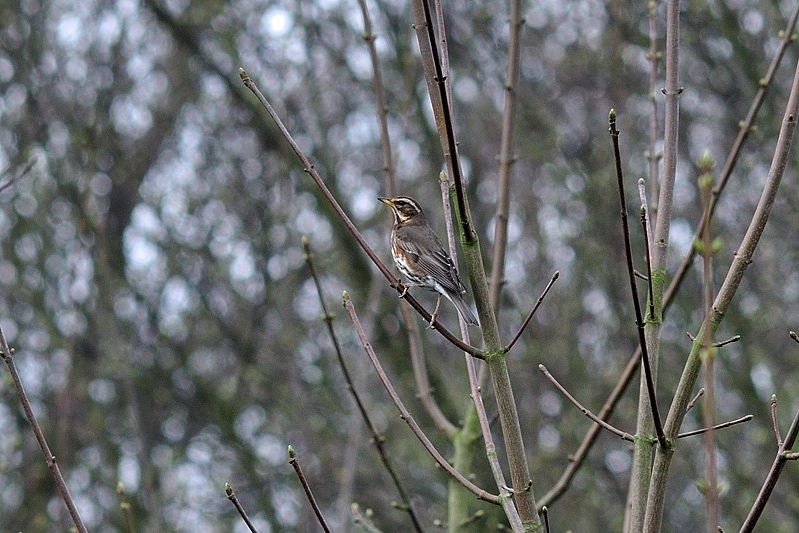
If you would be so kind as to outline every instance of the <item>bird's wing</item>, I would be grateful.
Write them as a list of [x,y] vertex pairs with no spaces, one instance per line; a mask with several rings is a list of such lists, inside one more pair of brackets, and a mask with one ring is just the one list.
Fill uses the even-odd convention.
[[[455,294],[463,294],[466,289],[449,254],[445,251],[438,237],[428,228],[409,226],[404,231],[397,235],[398,244],[413,260],[422,270],[428,274],[444,289]],[[423,249],[417,244],[421,242],[433,242],[433,246]]]

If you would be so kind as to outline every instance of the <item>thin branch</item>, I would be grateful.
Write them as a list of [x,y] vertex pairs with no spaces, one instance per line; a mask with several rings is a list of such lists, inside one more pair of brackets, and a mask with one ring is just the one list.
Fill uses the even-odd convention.
[[761,515],[774,489],[784,467],[788,460],[794,459],[795,455],[788,451],[794,444],[799,433],[799,412],[798,410],[782,443],[778,448],[778,451],[759,493],[752,507],[740,529],[740,533],[749,533],[754,530],[755,526]]
[[129,533],[136,533],[136,528],[133,527],[133,515],[130,511],[130,503],[125,493],[125,487],[122,486],[122,483],[117,483],[117,494],[119,494],[119,508],[122,512],[122,514],[125,518],[125,530]]
[[682,433],[678,434],[677,438],[679,439],[706,433],[725,428],[752,420],[753,415],[746,415],[742,417],[731,421],[718,424],[711,427],[707,427]]
[[640,210],[641,223],[644,236],[645,250],[645,255],[647,270],[647,274],[646,278],[648,290],[648,301],[649,311],[648,316],[650,320],[655,320],[655,306],[654,297],[653,278],[651,264],[652,259],[649,235],[649,227],[646,204],[642,202]]
[[[649,34],[650,46],[645,58],[650,62],[649,79],[649,148],[646,155],[649,163],[649,174],[651,198],[656,201],[658,195],[659,161],[662,155],[657,149],[658,135],[658,110],[655,92],[658,75],[658,66],[663,54],[657,50],[657,31],[656,4],[655,0],[648,0]],[[652,212],[656,212],[657,206],[655,205]]]
[[[387,113],[379,56],[375,45],[376,37],[373,32],[371,19],[366,0],[358,0],[364,25],[364,32],[363,37],[369,51],[373,74],[372,80],[376,103],[376,109],[380,131],[385,187],[389,197],[394,197],[398,195],[394,171],[393,157],[389,132]],[[414,376],[421,402],[436,427],[450,438],[457,429],[453,423],[449,421],[439,407],[432,393],[424,357],[418,326],[406,304],[400,304],[400,310],[409,340],[409,352],[414,372]]]
[[550,533],[550,527],[548,517],[548,509],[545,505],[544,507],[543,505],[541,513],[544,519],[545,533]]
[[620,438],[632,442],[634,441],[634,437],[630,434],[616,428],[592,413],[591,411],[586,408],[563,387],[549,372],[543,364],[539,364],[539,369],[558,389],[562,394],[584,414],[593,421]]
[[694,396],[688,404],[686,408],[686,412],[693,408],[696,403],[705,393],[705,388],[700,388],[696,395]]
[[[21,169],[14,171],[14,175],[12,175],[4,182],[0,183],[0,193],[13,185],[28,174],[36,163],[38,158],[34,157]],[[0,172],[0,179],[4,178],[6,174],[11,174],[11,168],[9,167]]]
[[[412,297],[406,289],[379,258],[362,236],[335,198],[309,160],[304,154],[273,108],[243,68],[239,68],[239,74],[245,86],[252,92],[267,111],[285,139],[289,144],[304,166],[305,171],[310,175],[343,223],[359,245],[393,287],[428,323],[432,317],[416,299]],[[433,325],[437,331],[450,342],[460,349],[478,358],[483,358],[482,352],[478,349],[464,343],[436,320]]]
[[326,533],[332,533],[326,522],[316,501],[309,484],[302,470],[293,447],[289,444],[288,451],[289,463],[292,465],[299,480],[316,516],[318,521],[325,532]]
[[512,339],[504,349],[507,354],[518,340],[528,325],[535,313],[554,284],[554,283],[559,277],[559,271],[555,271],[544,290],[537,300],[535,304],[518,330]]
[[366,0],[357,0],[360,8],[364,25],[363,38],[367,45],[373,72],[372,80],[376,103],[376,109],[380,130],[381,147],[383,160],[383,168],[386,179],[388,196],[393,197],[397,196],[394,178],[393,158],[388,127],[387,112],[379,56],[375,45],[376,37],[372,28],[372,23]]
[[[662,448],[667,445],[663,431],[655,391],[654,381],[646,343],[644,328],[644,322],[641,312],[634,272],[632,253],[627,217],[626,200],[624,189],[623,174],[621,163],[621,158],[618,140],[619,133],[616,127],[616,115],[612,108],[609,115],[609,131],[612,139],[621,211],[621,216],[626,258],[638,334],[648,394],[648,400],[650,404],[657,438]],[[650,271],[650,281],[652,276]]]
[[[590,450],[602,430],[602,426],[598,423],[594,423],[590,427],[577,450],[569,455],[569,463],[556,483],[539,501],[539,506],[550,505],[557,500],[565,493],[574,477],[586,459]],[[641,360],[639,346],[628,360],[627,364],[614,388],[611,392],[597,415],[602,420],[607,420],[612,415],[626,388],[635,376]]]
[[641,225],[644,231],[644,242],[646,262],[646,283],[648,291],[649,311],[649,320],[655,320],[655,294],[654,283],[652,283],[652,231],[647,213],[646,189],[644,186],[644,179],[638,180],[638,195],[641,200]]
[[257,530],[254,525],[249,518],[246,512],[241,504],[238,500],[233,490],[231,485],[229,483],[225,483],[225,491],[229,500],[230,500],[242,518],[249,529],[253,533],[257,533]]
[[781,448],[783,441],[780,432],[777,415],[777,398],[775,394],[772,394],[770,403],[771,407],[772,424],[778,448]]
[[499,160],[499,174],[497,188],[497,205],[495,217],[495,226],[492,255],[492,271],[490,283],[490,301],[495,313],[498,312],[505,267],[508,231],[510,196],[511,168],[517,157],[513,155],[517,97],[517,86],[519,78],[520,48],[520,35],[524,20],[521,14],[521,0],[511,0],[509,16],[508,64],[506,73]]
[[371,510],[367,509],[367,517],[361,512],[360,507],[357,503],[352,503],[351,510],[354,524],[361,527],[368,533],[383,533],[371,522]]
[[328,310],[324,298],[320,280],[316,270],[308,238],[304,236],[302,242],[305,260],[311,274],[323,312],[323,319],[334,347],[338,363],[342,371],[348,389],[365,424],[380,458],[381,462],[391,478],[405,509],[408,513],[415,530],[420,533],[424,532],[421,523],[413,508],[409,496],[398,476],[384,445],[384,439],[378,432],[370,417],[366,408],[356,388],[343,355],[342,350],[332,323],[333,316]]
[[454,130],[445,73],[443,69],[441,56],[435,34],[429,0],[421,0],[421,6],[423,11],[433,65],[432,78],[437,84],[444,124],[443,132],[439,127],[439,133],[444,135],[445,139],[442,139],[442,145],[451,162],[450,172],[454,182],[458,210],[465,241],[470,242],[475,239],[475,233],[468,212],[465,193],[465,186],[458,156],[457,143]]
[[[513,532],[523,533],[524,529],[521,519],[507,489],[507,484],[500,464],[483,399],[479,380],[473,359],[465,353],[465,361],[470,388],[470,395],[472,399],[486,450],[486,456],[495,482],[501,494],[500,502]],[[441,172],[439,178],[443,208],[445,217],[450,257],[455,257],[455,239],[450,206],[450,188],[446,173]],[[464,317],[458,314],[462,339],[469,344],[469,332]]]
[[384,371],[361,326],[353,305],[346,291],[344,297],[344,307],[353,323],[360,341],[376,372],[392,400],[400,412],[401,418],[406,422],[428,452],[441,467],[468,490],[480,499],[495,504],[500,504],[500,498],[478,487],[450,465],[447,461],[437,450],[419,426],[400,398]]
[[711,325],[713,296],[712,273],[712,258],[713,254],[711,229],[710,204],[713,179],[712,172],[713,162],[708,152],[704,152],[699,161],[700,176],[698,182],[703,209],[702,222],[701,254],[703,261],[703,273],[702,280],[704,297],[705,315],[701,340],[705,362],[705,386],[707,393],[704,405],[704,420],[707,427],[705,432],[706,463],[705,467],[707,487],[705,491],[708,533],[716,533],[718,526],[718,495],[716,446],[714,426],[715,418],[715,384],[714,375],[715,349],[713,345],[713,333]]
[[60,497],[64,503],[78,533],[89,533],[78,512],[54,455],[52,453],[41,428],[34,414],[28,397],[25,391],[14,361],[14,352],[10,349],[3,331],[0,326],[0,354],[7,366],[25,414],[32,428],[35,437],[44,457],[45,462],[53,478]]
[[128,533],[135,533],[135,531],[130,504],[125,493],[123,484],[120,481],[117,485],[117,492],[119,496],[120,504],[120,509],[122,512],[124,519],[126,531]]

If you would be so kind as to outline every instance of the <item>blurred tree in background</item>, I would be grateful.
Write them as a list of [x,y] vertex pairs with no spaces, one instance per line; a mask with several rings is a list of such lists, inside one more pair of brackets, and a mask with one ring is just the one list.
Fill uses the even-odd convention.
[[[93,531],[123,531],[115,485],[124,484],[139,531],[245,531],[223,491],[229,481],[261,531],[306,532],[317,527],[285,457],[288,443],[296,448],[326,516],[339,531],[348,529],[351,501],[375,510],[375,522],[385,531],[408,531],[407,515],[389,505],[396,497],[343,384],[299,242],[308,235],[331,307],[338,312],[341,292],[347,290],[361,311],[371,340],[417,419],[445,453],[447,449],[417,401],[396,295],[349,237],[237,75],[240,64],[257,81],[371,245],[388,261],[389,217],[375,198],[385,193],[369,60],[357,3],[329,1],[6,0],[0,8],[0,168],[18,168],[35,159],[31,173],[0,194],[0,318],[35,408],[87,526]],[[587,406],[598,410],[638,342],[626,282],[607,114],[616,108],[628,181],[647,176],[649,33],[647,3],[558,0],[525,5],[506,285],[498,321],[506,339],[514,333],[555,269],[562,278],[509,359],[536,492],[541,495],[556,481],[591,423],[543,380],[536,366],[543,362]],[[791,167],[763,240],[719,336],[743,335],[742,342],[723,348],[716,361],[719,421],[753,413],[756,420],[718,433],[722,526],[732,529],[741,524],[775,455],[768,399],[777,392],[783,426],[799,404],[798,352],[786,332],[795,329],[799,291],[799,195]],[[682,17],[680,152],[670,259],[675,266],[689,248],[701,212],[695,163],[704,150],[723,161],[770,61],[792,3],[684,2]],[[454,112],[473,215],[487,256],[491,249],[508,31],[506,8],[468,0],[445,4]],[[443,233],[437,178],[442,162],[407,3],[370,1],[382,66],[400,192],[421,199],[434,226]],[[67,518],[5,372],[0,390],[0,531],[64,531]],[[426,525],[446,516],[446,479],[406,428],[370,370],[348,322],[334,321],[361,391]],[[621,531],[631,462],[630,446],[604,433],[566,494],[549,507],[554,531]],[[719,208],[713,231],[725,241],[714,271],[723,276],[758,199],[768,168],[796,57],[790,48]],[[670,398],[691,343],[684,335],[702,323],[700,268],[693,269],[665,322],[658,386],[663,399]],[[704,519],[704,500],[696,486],[704,460],[702,440],[683,440],[672,468],[664,531],[698,530]],[[423,335],[437,397],[446,415],[457,418],[469,394],[460,354],[432,331]],[[765,532],[799,530],[799,476],[784,475],[760,524]],[[633,384],[612,421],[633,433],[638,389]],[[685,428],[701,427],[701,413],[690,412]],[[442,321],[455,324],[453,308],[442,306]],[[663,5],[656,12],[663,42]],[[429,307],[435,298],[416,290]]]

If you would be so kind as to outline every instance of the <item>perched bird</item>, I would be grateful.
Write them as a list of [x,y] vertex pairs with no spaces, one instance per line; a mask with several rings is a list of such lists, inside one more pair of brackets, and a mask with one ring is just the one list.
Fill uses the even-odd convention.
[[415,200],[406,196],[399,196],[394,198],[377,198],[383,203],[391,207],[394,217],[394,223],[391,235],[391,249],[392,255],[401,273],[414,285],[421,286],[439,293],[435,310],[430,321],[431,326],[437,316],[441,294],[451,301],[467,324],[478,325],[478,321],[462,297],[466,290],[452,259],[443,246],[440,240],[428,224],[423,210]]

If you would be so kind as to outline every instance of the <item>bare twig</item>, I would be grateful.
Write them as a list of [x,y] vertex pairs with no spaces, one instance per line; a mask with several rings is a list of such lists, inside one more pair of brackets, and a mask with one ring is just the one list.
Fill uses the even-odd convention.
[[[465,361],[470,388],[470,397],[472,398],[486,451],[486,456],[495,482],[501,494],[500,502],[513,532],[523,533],[524,529],[521,519],[507,489],[507,484],[500,464],[483,399],[479,380],[475,367],[475,363],[469,355],[465,353]],[[441,172],[439,176],[443,207],[445,217],[450,257],[455,257],[455,239],[450,206],[449,183],[445,172]],[[464,341],[470,344],[468,327],[462,315],[458,314],[461,334]],[[460,516],[452,515],[451,518],[458,519]]]
[[353,517],[353,522],[358,526],[364,529],[368,533],[383,533],[371,522],[371,510],[367,510],[367,517],[361,512],[360,507],[356,502],[351,505],[351,510]]
[[466,265],[474,295],[486,350],[492,357],[486,359],[491,375],[507,456],[515,503],[525,528],[540,529],[540,518],[536,511],[535,497],[531,487],[528,463],[516,405],[495,316],[490,301],[484,266],[479,246],[479,240],[470,220],[451,116],[443,70],[434,35],[430,6],[428,0],[413,0],[414,25],[438,131],[450,175],[454,181],[457,208],[462,231]]
[[[282,134],[302,163],[306,172],[310,175],[343,223],[359,245],[393,287],[423,318],[429,322],[432,317],[416,299],[412,297],[406,289],[379,258],[362,236],[335,198],[311,163],[302,151],[275,111],[256,85],[247,74],[244,69],[240,68],[239,73],[243,83],[256,97],[271,117]],[[436,320],[434,324],[436,330],[450,342],[460,349],[478,358],[482,358],[484,354],[478,349],[464,343]]]
[[[650,46],[645,58],[650,62],[649,81],[649,98],[650,102],[649,121],[649,148],[646,154],[649,165],[649,176],[651,197],[654,202],[658,197],[659,161],[662,155],[657,149],[658,135],[658,116],[655,92],[658,75],[658,66],[663,54],[657,50],[657,26],[656,11],[657,3],[653,0],[649,0],[648,5],[649,27],[649,36]],[[657,208],[655,204],[651,210],[656,213]]]
[[367,45],[373,72],[372,80],[376,101],[376,109],[380,130],[381,145],[383,160],[383,169],[389,186],[387,190],[389,197],[396,197],[397,193],[393,177],[394,173],[393,164],[393,158],[388,128],[387,111],[379,57],[375,44],[376,36],[373,31],[371,19],[366,0],[357,0],[360,8],[364,25],[363,38]]
[[649,320],[655,320],[655,310],[654,291],[652,271],[651,265],[652,261],[651,246],[651,231],[649,219],[647,214],[648,212],[645,184],[643,179],[639,179],[638,183],[641,206],[640,211],[641,222],[643,231],[645,247],[645,254],[647,270],[646,278],[648,290]]
[[454,130],[446,81],[446,76],[442,64],[442,60],[436,38],[429,0],[421,0],[421,8],[423,13],[433,67],[432,78],[438,88],[438,98],[440,102],[443,122],[443,130],[439,125],[439,132],[442,136],[442,144],[445,154],[450,160],[451,164],[449,170],[454,182],[458,212],[464,237],[467,242],[475,240],[475,233],[467,207],[465,191],[465,185],[458,157],[457,143]]
[[526,328],[556,280],[559,278],[559,271],[555,271],[547,285],[524,321],[512,339],[504,349],[505,352],[509,352],[518,340]]
[[249,518],[246,512],[241,504],[238,500],[233,490],[231,485],[229,483],[225,483],[225,491],[229,500],[230,500],[238,512],[249,529],[253,533],[257,533],[257,530],[252,522]]
[[799,456],[793,453],[788,451],[794,444],[799,433],[799,412],[798,410],[784,439],[784,440],[778,448],[775,458],[758,495],[752,507],[740,529],[740,533],[749,533],[754,530],[755,526],[761,515],[774,489],[784,467],[787,461],[794,459]]
[[[22,178],[26,176],[37,162],[37,159],[34,157],[21,169],[17,171],[15,170],[13,175],[12,175],[5,181],[0,184],[0,193],[13,185]],[[11,174],[11,169],[10,167],[0,171],[0,179],[4,178],[6,174]]]
[[423,532],[421,522],[413,509],[410,499],[389,457],[384,445],[384,440],[377,430],[371,419],[352,378],[342,352],[340,344],[332,323],[333,315],[328,312],[319,278],[317,274],[309,242],[307,237],[303,237],[302,242],[306,263],[313,279],[323,312],[323,317],[336,354],[338,363],[341,369],[349,391],[354,399],[357,408],[371,436],[371,441],[375,447],[382,463],[393,483],[403,504],[402,506],[407,512],[415,530],[419,533]]
[[371,346],[366,337],[349,296],[344,292],[344,306],[355,328],[356,332],[365,351],[375,369],[377,374],[395,405],[400,412],[401,418],[406,422],[428,452],[443,469],[467,489],[480,499],[495,504],[500,504],[499,497],[488,492],[478,487],[451,466],[437,450],[432,443],[418,425],[399,397],[384,371]]
[[117,491],[120,501],[120,508],[123,514],[126,530],[127,533],[135,533],[135,530],[132,515],[131,506],[125,494],[124,487],[120,481],[117,485]]
[[545,505],[544,507],[543,505],[541,513],[544,519],[545,533],[550,533],[550,529],[548,517],[548,509]]
[[705,394],[705,390],[704,388],[700,388],[698,392],[696,394],[691,400],[688,404],[686,408],[686,412],[693,408],[697,401]]
[[509,18],[508,64],[506,73],[499,160],[499,174],[497,188],[497,202],[492,257],[492,272],[490,284],[490,302],[496,314],[498,310],[505,269],[510,199],[511,168],[517,157],[513,154],[517,96],[517,87],[519,76],[520,48],[520,35],[523,24],[520,0],[511,0]]
[[562,394],[584,414],[589,418],[610,432],[622,439],[632,442],[634,441],[634,437],[630,434],[616,428],[600,418],[587,409],[562,386],[549,372],[543,364],[539,364],[539,369],[558,389]]
[[711,427],[707,427],[682,433],[678,434],[677,438],[679,439],[706,433],[725,428],[752,420],[753,415],[746,415],[734,420],[718,424]]
[[[627,217],[626,200],[624,189],[623,176],[618,138],[619,133],[616,127],[616,117],[615,110],[611,109],[609,116],[609,130],[613,143],[614,156],[621,210],[621,215],[626,258],[636,322],[648,394],[648,400],[650,404],[657,438],[662,448],[666,446],[666,442],[662,427],[655,391],[654,380],[648,353],[644,329],[644,321],[642,316],[635,278]],[[649,279],[652,278],[650,269]]]
[[54,456],[51,451],[43,432],[34,414],[28,397],[25,391],[14,361],[14,352],[9,347],[3,331],[0,326],[0,356],[5,362],[10,374],[24,412],[31,426],[39,447],[43,454],[45,462],[53,478],[60,497],[64,503],[78,533],[89,533],[86,528],[77,510],[74,502]]
[[[602,429],[601,424],[595,423],[590,427],[577,450],[569,456],[569,464],[553,487],[540,499],[539,505],[550,505],[565,493],[570,483],[585,460],[589,451],[598,437]],[[641,360],[639,347],[628,360],[627,364],[614,388],[611,392],[597,415],[601,420],[607,420],[612,414],[623,393],[635,375]]]
[[780,432],[777,416],[777,399],[776,394],[772,394],[770,403],[771,407],[772,424],[778,448],[782,447],[782,438]]
[[309,484],[302,470],[293,447],[289,444],[288,451],[289,463],[292,465],[299,480],[316,516],[318,521],[325,532],[326,533],[332,533],[326,522],[316,501]]
[[706,462],[705,467],[707,488],[705,492],[708,533],[716,533],[718,526],[718,503],[717,464],[715,434],[715,382],[714,377],[715,347],[713,347],[713,332],[709,322],[712,317],[713,290],[712,279],[712,257],[714,252],[712,246],[710,202],[713,179],[712,174],[713,162],[708,152],[704,152],[699,161],[700,176],[698,182],[703,209],[702,220],[701,254],[703,261],[703,274],[702,278],[704,298],[705,316],[702,328],[703,335],[701,340],[705,363],[705,387],[707,392],[704,404]]

